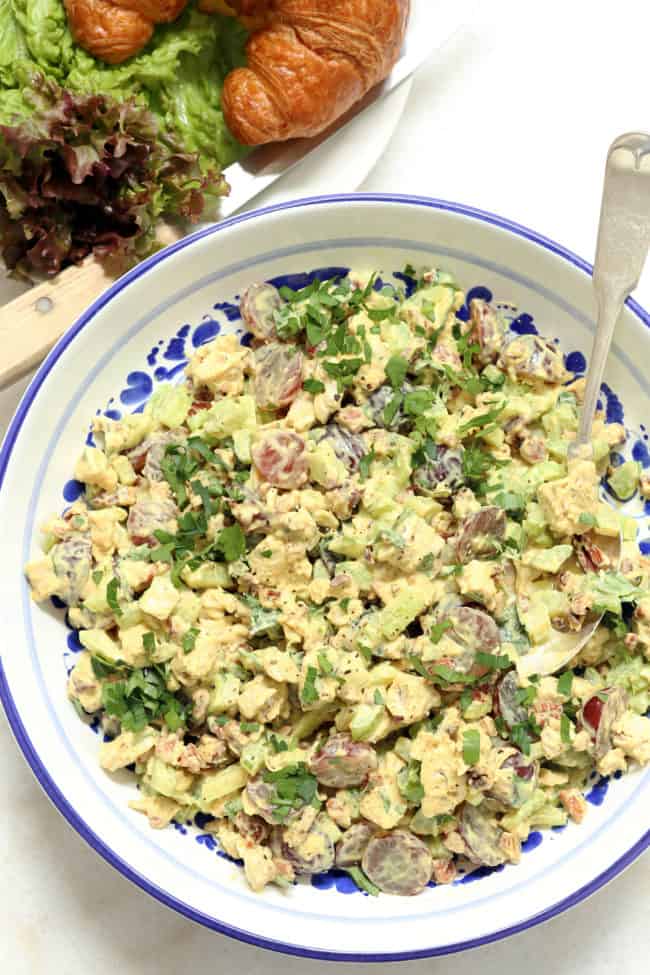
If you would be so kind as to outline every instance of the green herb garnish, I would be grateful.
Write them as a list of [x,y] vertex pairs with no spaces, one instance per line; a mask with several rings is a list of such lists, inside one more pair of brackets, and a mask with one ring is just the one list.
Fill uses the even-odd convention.
[[143,649],[149,654],[155,653],[156,643],[155,636],[153,632],[145,632],[142,637],[142,641]]
[[362,457],[359,462],[359,474],[361,482],[365,482],[369,477],[372,464],[375,459],[375,452],[373,447],[371,450]]
[[511,664],[510,658],[506,655],[496,655],[480,651],[476,653],[475,660],[477,664],[492,671],[494,670],[507,669]]
[[315,683],[318,676],[318,672],[316,668],[310,665],[307,669],[304,685],[300,695],[302,702],[306,704],[311,704],[317,702],[319,699],[319,695]]
[[275,794],[271,800],[275,818],[281,823],[292,810],[310,804],[316,799],[318,786],[317,779],[308,770],[306,764],[302,762],[286,766],[280,770],[263,772],[263,780],[267,783],[273,785]]
[[159,665],[140,669],[133,669],[126,679],[104,684],[102,688],[102,703],[107,713],[117,718],[124,730],[136,732],[144,729],[149,723],[163,721],[171,731],[175,731],[186,724],[190,707],[167,689],[165,672]]
[[122,611],[118,601],[119,583],[117,578],[113,577],[106,586],[106,600],[110,608],[117,617],[122,616]]
[[470,420],[463,424],[458,428],[458,432],[461,436],[470,430],[484,428],[495,421],[503,411],[505,404],[501,404],[493,409],[474,417]]
[[440,640],[442,636],[452,625],[449,620],[443,620],[432,625],[429,632],[430,639],[433,644],[437,644]]
[[260,728],[260,724],[257,722],[240,722],[240,728],[241,732],[247,734],[257,732]]
[[476,729],[466,729],[463,734],[463,759],[466,765],[475,765],[479,761],[480,755],[480,732]]
[[402,385],[407,374],[409,365],[406,359],[399,355],[392,355],[385,366],[385,373],[391,385],[395,389],[399,389]]
[[244,533],[239,524],[235,524],[222,529],[217,539],[216,548],[223,554],[225,561],[230,562],[238,560],[245,554],[246,548],[246,542]]
[[187,654],[194,650],[196,640],[199,634],[198,628],[192,626],[184,635],[182,639],[182,650]]

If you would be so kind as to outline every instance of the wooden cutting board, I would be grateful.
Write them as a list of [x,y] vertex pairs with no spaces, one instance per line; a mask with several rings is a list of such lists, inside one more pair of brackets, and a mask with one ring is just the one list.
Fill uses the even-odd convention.
[[[69,327],[116,279],[92,256],[77,266],[67,268],[51,279],[35,286],[0,308],[0,390],[21,378],[37,366]],[[182,232],[167,224],[162,224],[157,234],[158,243],[165,246],[180,238]]]

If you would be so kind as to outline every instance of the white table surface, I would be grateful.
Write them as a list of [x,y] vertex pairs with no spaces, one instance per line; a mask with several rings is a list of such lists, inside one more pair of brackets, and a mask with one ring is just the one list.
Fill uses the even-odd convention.
[[[428,194],[489,209],[535,228],[589,258],[593,256],[604,155],[611,138],[631,129],[650,129],[647,62],[650,8],[646,0],[547,0],[543,4],[522,0],[480,0],[472,19],[418,75],[397,133],[362,189]],[[41,793],[2,720],[0,724],[0,813],[4,824],[0,862],[4,906],[0,913],[0,971],[5,975],[76,975],[90,970],[94,975],[176,975],[181,972],[316,973],[326,965],[253,949],[200,928],[160,906],[112,870],[77,837]],[[646,856],[594,897],[567,914],[515,938],[452,958],[393,965],[404,973],[428,970],[468,975],[479,965],[483,973],[565,975],[628,975],[647,963],[650,947],[647,907],[650,893],[650,857]],[[0,429],[5,426],[25,383],[0,394]],[[650,266],[636,296],[650,308]],[[370,972],[374,966],[342,965],[343,971]],[[331,189],[339,189],[333,172]]]

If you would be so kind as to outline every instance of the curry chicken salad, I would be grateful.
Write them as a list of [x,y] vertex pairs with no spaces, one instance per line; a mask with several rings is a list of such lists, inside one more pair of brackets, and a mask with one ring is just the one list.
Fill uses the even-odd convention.
[[[624,427],[596,416],[590,455],[573,460],[568,448],[575,435],[584,382],[567,371],[559,348],[535,334],[515,334],[491,304],[466,298],[448,273],[408,269],[418,282],[411,295],[365,271],[293,290],[254,283],[241,297],[241,314],[254,339],[248,348],[233,334],[222,334],[192,354],[182,385],[158,387],[142,414],[93,420],[94,446],[86,446],[74,469],[85,495],[45,525],[45,554],[25,568],[35,600],[63,599],[83,647],[69,678],[68,693],[80,713],[101,718],[100,764],[108,773],[134,765],[140,796],[130,804],[156,828],[204,814],[225,852],[242,863],[254,891],[339,867],[370,894],[412,895],[477,868],[517,862],[530,830],[584,819],[589,777],[622,772],[650,761],[650,564],[637,550],[635,523],[599,498],[603,478],[617,497],[650,496],[650,480],[633,461],[611,467],[610,451],[625,440]],[[525,657],[557,634],[577,632],[600,618],[602,622],[576,658],[556,673],[527,673]],[[619,535],[623,539],[620,559],[607,555]]]

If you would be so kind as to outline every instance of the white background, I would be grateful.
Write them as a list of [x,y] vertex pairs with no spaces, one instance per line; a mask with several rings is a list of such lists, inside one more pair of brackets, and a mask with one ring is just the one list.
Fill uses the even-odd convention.
[[[604,156],[610,141],[627,130],[650,129],[650,58],[650,6],[646,0],[480,0],[470,22],[418,73],[395,137],[361,189],[420,193],[459,201],[502,214],[550,236],[589,259],[593,257]],[[0,815],[3,823],[0,868],[4,905],[0,915],[0,971],[5,975],[78,975],[89,970],[94,975],[164,975],[200,971],[314,975],[327,964],[266,953],[208,932],[171,913],[124,880],[83,844],[45,799],[15,747],[4,722],[0,722]],[[430,971],[488,975],[560,975],[628,975],[647,964],[650,946],[647,910],[650,887],[650,857],[646,856],[593,898],[567,914],[515,938],[451,958],[392,965],[400,975]],[[23,385],[0,394],[0,424],[5,427]],[[636,296],[650,308],[650,265]],[[368,973],[374,966],[342,965],[343,972]],[[333,170],[322,189],[341,190]]]

